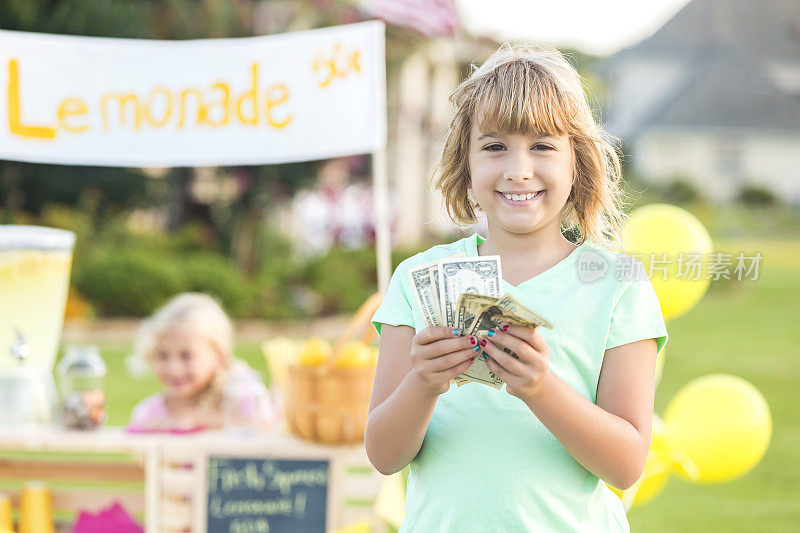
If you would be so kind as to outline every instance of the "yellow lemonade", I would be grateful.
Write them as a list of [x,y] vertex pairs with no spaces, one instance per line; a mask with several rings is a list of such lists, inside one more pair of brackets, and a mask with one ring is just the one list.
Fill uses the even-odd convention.
[[52,228],[18,225],[0,225],[0,374],[23,369],[30,371],[37,370],[46,374],[51,374],[60,336],[69,284],[72,250],[76,235],[69,231]]

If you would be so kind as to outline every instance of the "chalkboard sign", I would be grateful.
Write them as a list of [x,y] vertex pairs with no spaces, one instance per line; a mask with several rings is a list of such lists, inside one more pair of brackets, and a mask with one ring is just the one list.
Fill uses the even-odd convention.
[[326,517],[329,474],[329,464],[327,460],[302,460],[246,458],[210,457],[208,465],[207,533],[324,533],[326,529]]

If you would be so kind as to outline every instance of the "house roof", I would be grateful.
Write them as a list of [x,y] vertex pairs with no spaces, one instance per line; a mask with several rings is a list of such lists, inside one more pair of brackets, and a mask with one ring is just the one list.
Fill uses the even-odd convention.
[[796,0],[692,0],[650,37],[617,53],[617,57],[640,54],[680,54],[690,53],[709,46],[722,45],[735,45],[758,57],[774,59],[784,59],[796,61],[800,58],[800,3]]
[[709,48],[691,60],[686,81],[681,87],[676,90],[639,122],[636,131],[654,125],[719,127],[732,128],[790,130],[797,132],[800,127],[800,101],[792,96],[777,89],[766,79],[756,58],[734,47]]
[[599,62],[594,66],[601,75],[608,78],[618,75],[617,67],[639,57],[672,62],[676,60],[683,64],[682,82],[640,117],[626,134],[635,136],[653,125],[674,126],[711,127],[800,131],[800,96],[782,91],[773,84],[765,69],[773,61],[792,63],[800,67],[800,0],[692,0],[650,37]]

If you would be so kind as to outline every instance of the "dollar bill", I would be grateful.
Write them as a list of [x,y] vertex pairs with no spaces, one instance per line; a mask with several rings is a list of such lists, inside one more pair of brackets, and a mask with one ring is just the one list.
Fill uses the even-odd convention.
[[438,315],[440,324],[443,324],[443,313],[440,298],[440,294],[439,265],[439,261],[428,267],[433,293],[433,299],[435,303],[437,315]]
[[438,300],[433,288],[429,270],[427,266],[419,266],[408,271],[415,297],[418,304],[424,321],[426,326],[441,326],[439,317]]
[[[501,269],[499,256],[465,257],[464,252],[410,269],[409,274],[415,297],[427,326],[445,326],[459,328],[463,333],[483,340],[490,330],[507,324],[528,327],[542,326],[553,329],[553,324],[542,316],[528,308],[513,296],[503,294]],[[499,389],[504,382],[489,370],[483,352],[478,352],[470,368],[450,381],[460,386],[472,382],[482,383]],[[517,357],[510,349],[503,349],[512,356]]]
[[531,310],[511,295],[504,295],[480,310],[478,317],[474,320],[471,327],[467,330],[467,334],[479,337],[485,337],[489,330],[508,324],[529,327],[543,326],[549,329],[554,329],[553,324],[541,315]]
[[487,296],[471,293],[462,293],[459,298],[456,309],[456,325],[461,331],[466,332],[470,331],[475,320],[485,306],[496,303],[497,298],[491,296]]
[[[469,330],[472,323],[481,309],[489,303],[494,302],[497,298],[468,293],[463,293],[459,298],[457,309],[456,327],[465,332]],[[468,376],[463,373],[452,379],[459,387],[472,381]]]
[[499,256],[481,256],[451,259],[441,262],[438,273],[439,281],[439,295],[443,313],[442,319],[446,326],[455,327],[456,323],[456,307],[460,296],[464,293],[472,293],[487,296],[501,297],[503,293],[500,260]]
[[[463,293],[459,298],[457,308],[457,323],[461,325],[468,336],[475,320],[480,316],[482,310],[497,302],[499,298],[470,293]],[[492,373],[487,364],[482,351],[480,351],[468,369],[456,377],[456,382],[458,386],[471,382],[483,383],[498,389],[502,386],[503,380]]]
[[[505,325],[517,325],[530,328],[541,326],[554,329],[552,323],[537,313],[533,312],[512,296],[506,295],[493,304],[488,305],[481,310],[468,334],[482,338],[486,337],[489,330],[501,327]],[[513,357],[518,358],[517,354],[508,348],[502,347],[504,351]]]
[[468,369],[457,376],[457,383],[476,382],[485,384],[497,389],[502,386],[503,380],[497,376],[489,369],[482,351],[475,355],[473,362]]
[[[542,316],[532,311],[512,296],[508,295],[498,298],[466,293],[460,297],[458,306],[459,316],[466,323],[470,323],[470,327],[465,328],[466,334],[480,338],[486,338],[489,330],[508,324],[529,327],[542,326],[554,329],[552,323]],[[483,350],[479,356],[475,357],[473,364],[464,372],[458,376],[456,383],[460,386],[467,382],[477,382],[486,384],[495,388],[501,388],[503,381],[488,368]],[[507,348],[503,348],[506,353],[518,358],[514,352]],[[483,304],[479,311],[474,311],[477,304]]]
[[[438,278],[438,274],[432,275],[433,270],[438,271],[438,264],[443,258],[435,261],[414,267],[409,269],[408,273],[413,291],[421,313],[426,326],[443,326],[439,301]],[[461,257],[465,256],[465,253],[461,252],[445,258],[446,259]]]
[[[434,292],[434,299],[438,306],[440,323],[444,324],[445,311],[445,307],[440,297],[440,281],[439,272],[442,262],[449,259],[466,257],[465,253],[461,252],[447,258],[438,260],[429,266],[429,270]],[[449,325],[456,327],[453,323]]]
[[[499,256],[482,256],[444,261],[439,266],[439,278],[440,282],[439,293],[442,307],[443,321],[465,332],[474,320],[477,313],[486,303],[503,294],[501,269]],[[458,386],[471,382],[481,382],[499,389],[503,382],[489,370],[483,357],[476,357],[469,369],[454,379]],[[463,305],[459,306],[459,300]]]

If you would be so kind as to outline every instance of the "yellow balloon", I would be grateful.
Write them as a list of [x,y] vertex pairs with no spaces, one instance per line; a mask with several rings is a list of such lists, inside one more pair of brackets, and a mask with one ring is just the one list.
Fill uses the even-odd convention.
[[644,469],[641,479],[638,483],[638,487],[634,485],[636,492],[631,507],[635,507],[649,502],[664,490],[672,470],[672,462],[669,458],[666,442],[667,425],[654,412],[653,417],[650,448],[645,462]]
[[667,435],[668,427],[662,418],[655,413],[653,413],[652,421],[651,438],[650,449],[662,454],[668,452],[667,446],[668,444]]
[[695,379],[683,387],[670,402],[665,413],[664,420],[667,426],[667,446],[671,451],[684,453],[696,466],[698,470],[695,480],[680,469],[677,474],[686,479],[703,483],[716,483],[728,481],[743,475],[754,467],[764,455],[771,439],[772,425],[769,407],[764,397],[752,384],[737,376],[722,374],[712,374]]
[[[710,283],[710,279],[706,279],[708,271],[708,256],[712,251],[712,240],[700,221],[689,212],[679,207],[667,204],[651,204],[640,208],[632,213],[623,231],[625,242],[624,251],[642,262],[646,269],[659,299],[664,320],[677,317],[690,309],[702,298]],[[697,261],[691,260],[692,254],[700,254]]]

